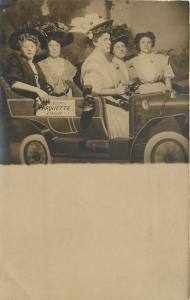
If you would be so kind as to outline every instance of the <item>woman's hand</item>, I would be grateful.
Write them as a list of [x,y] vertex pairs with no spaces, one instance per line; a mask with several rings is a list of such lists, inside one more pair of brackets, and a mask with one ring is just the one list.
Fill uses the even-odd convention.
[[128,86],[126,84],[120,83],[116,88],[116,92],[118,95],[122,95],[126,93],[128,89]]
[[39,88],[37,88],[36,92],[42,103],[43,104],[50,102],[49,101],[49,95],[44,91]]
[[177,94],[175,90],[172,89],[170,92],[170,98],[176,98]]
[[172,90],[166,90],[166,94],[171,98],[173,99],[174,97],[175,99],[177,94],[175,90],[171,89]]

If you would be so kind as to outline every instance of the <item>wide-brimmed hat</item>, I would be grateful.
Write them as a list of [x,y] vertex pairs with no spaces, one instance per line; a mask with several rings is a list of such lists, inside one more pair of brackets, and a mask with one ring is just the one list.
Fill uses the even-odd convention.
[[84,17],[77,17],[73,19],[70,25],[73,28],[69,31],[74,32],[80,32],[86,34],[90,38],[94,36],[92,35],[101,31],[106,31],[111,32],[111,28],[112,26],[113,20],[106,20],[97,14],[89,14]]
[[22,34],[27,34],[35,36],[39,41],[42,47],[45,45],[45,38],[43,34],[38,30],[34,28],[28,23],[23,23],[18,30],[12,33],[9,39],[9,45],[12,49],[17,50],[19,50],[18,42],[19,38]]
[[46,39],[46,48],[48,44],[48,43],[51,39],[56,40],[58,39],[62,47],[66,46],[72,43],[74,38],[72,33],[70,32],[66,32],[68,31],[68,27],[62,23],[58,22],[59,23],[50,23],[50,22],[41,26],[40,30],[45,37]]
[[116,25],[112,27],[111,36],[112,47],[115,43],[116,43],[120,41],[127,45],[129,37],[128,36],[128,28],[127,24],[123,24],[121,25]]

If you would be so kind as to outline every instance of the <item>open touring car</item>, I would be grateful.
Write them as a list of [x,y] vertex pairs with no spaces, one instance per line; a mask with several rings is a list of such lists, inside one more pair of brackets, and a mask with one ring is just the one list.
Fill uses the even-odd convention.
[[106,160],[132,162],[187,162],[188,160],[188,94],[180,94],[172,99],[166,94],[158,93],[139,95],[141,94],[133,94],[129,99],[129,137],[125,139],[121,138],[114,139],[110,139],[109,128],[107,120],[106,103],[105,97],[95,96],[89,98],[91,103],[93,99],[93,109],[89,110],[84,110],[85,102],[88,98],[82,97],[59,98],[59,100],[52,99],[49,105],[39,108],[35,99],[21,97],[14,93],[9,89],[4,89],[9,117],[9,125],[11,152],[11,159],[12,163],[36,164],[40,163],[44,164],[53,162],[60,158],[78,158],[78,161],[86,161],[96,159],[96,161]]

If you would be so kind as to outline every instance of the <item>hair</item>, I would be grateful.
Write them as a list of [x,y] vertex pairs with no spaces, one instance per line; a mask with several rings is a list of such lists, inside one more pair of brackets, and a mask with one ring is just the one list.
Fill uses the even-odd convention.
[[101,36],[106,33],[110,34],[110,31],[105,29],[98,29],[100,30],[95,30],[97,31],[93,32],[93,38],[91,39],[88,38],[88,40],[89,46],[94,47],[94,43],[96,43]]
[[125,40],[121,38],[119,39],[118,37],[118,39],[111,42],[111,48],[110,52],[113,54],[114,47],[118,42],[122,42],[125,46],[127,49],[127,40]]
[[56,35],[51,35],[53,36],[48,36],[47,39],[47,47],[50,41],[55,41],[60,44],[61,47],[62,45],[62,40],[60,36]]
[[18,39],[17,44],[18,49],[20,49],[24,41],[29,41],[33,42],[36,46],[38,48],[40,44],[40,43],[37,37],[31,34],[27,33],[24,33],[20,35]]
[[106,33],[110,34],[110,31],[103,29],[98,31],[94,33],[93,34],[93,41],[96,42],[98,41],[99,37],[100,37],[104,34]]
[[152,42],[152,47],[156,46],[155,45],[155,42],[156,38],[153,32],[140,32],[142,33],[138,33],[135,38],[135,45],[137,49],[140,49],[139,44],[140,44],[140,40],[144,37],[150,38]]

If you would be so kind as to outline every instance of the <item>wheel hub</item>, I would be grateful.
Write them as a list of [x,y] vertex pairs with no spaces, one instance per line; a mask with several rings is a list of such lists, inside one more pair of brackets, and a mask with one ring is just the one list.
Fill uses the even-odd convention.
[[30,165],[31,164],[46,164],[47,162],[47,154],[45,149],[42,143],[38,141],[32,141],[26,145],[25,152],[25,159],[26,163]]
[[36,161],[39,161],[40,159],[40,153],[36,152],[35,151],[32,155],[32,159]]
[[165,161],[166,163],[170,163],[174,162],[174,160],[172,156],[173,155],[167,154],[165,157]]
[[152,162],[161,162],[170,163],[179,162],[183,162],[185,158],[185,154],[183,149],[179,143],[176,142],[178,141],[172,140],[163,140],[159,142],[161,143],[156,144],[154,148],[153,149],[151,157]]

